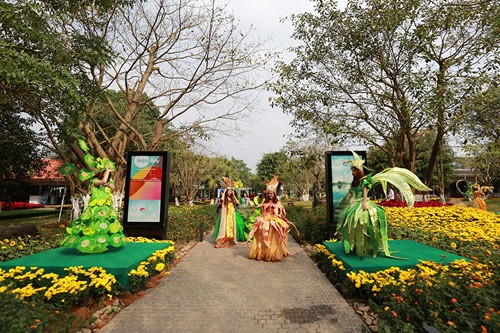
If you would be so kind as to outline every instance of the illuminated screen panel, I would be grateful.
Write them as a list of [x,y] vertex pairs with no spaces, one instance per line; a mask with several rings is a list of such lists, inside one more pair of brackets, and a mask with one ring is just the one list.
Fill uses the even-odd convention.
[[167,217],[168,201],[168,196],[169,192],[168,188],[169,156],[167,152],[131,152],[128,157],[126,188],[125,195],[124,218],[124,222],[133,225],[164,225]]

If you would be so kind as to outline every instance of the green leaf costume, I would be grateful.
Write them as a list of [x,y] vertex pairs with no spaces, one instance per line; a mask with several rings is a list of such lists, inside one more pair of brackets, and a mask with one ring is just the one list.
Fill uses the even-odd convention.
[[118,215],[116,211],[112,206],[112,194],[109,187],[101,186],[93,186],[93,182],[98,178],[93,178],[90,182],[91,192],[88,206],[82,213],[80,217],[72,222],[70,226],[66,229],[66,236],[61,244],[71,248],[75,248],[84,253],[99,253],[107,251],[109,246],[119,247],[125,244],[126,238],[123,232],[123,228],[118,219]]
[[389,182],[398,189],[409,208],[413,208],[414,198],[411,187],[421,191],[427,191],[431,190],[421,182],[416,175],[404,168],[390,168],[382,171],[374,176],[369,175],[362,178],[358,185],[354,186],[352,184],[349,192],[343,202],[348,202],[339,215],[337,225],[337,233],[347,254],[354,252],[359,256],[371,256],[376,257],[379,252],[383,252],[387,257],[398,258],[391,255],[388,244],[387,226],[387,222],[384,208],[376,204],[367,198],[366,203],[366,210],[363,210],[363,189],[367,188],[368,192],[374,184],[381,184],[385,193]]

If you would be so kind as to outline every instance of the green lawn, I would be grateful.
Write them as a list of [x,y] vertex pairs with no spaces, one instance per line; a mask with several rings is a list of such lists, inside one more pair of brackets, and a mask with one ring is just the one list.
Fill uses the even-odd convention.
[[491,212],[500,212],[500,198],[491,198],[486,200],[487,210]]
[[[58,222],[59,214],[59,209],[20,209],[22,210],[4,211],[0,211],[0,226],[9,226],[19,224],[31,224],[42,225],[47,223],[51,223]],[[69,210],[63,210],[61,217],[61,221],[67,221],[69,218]]]

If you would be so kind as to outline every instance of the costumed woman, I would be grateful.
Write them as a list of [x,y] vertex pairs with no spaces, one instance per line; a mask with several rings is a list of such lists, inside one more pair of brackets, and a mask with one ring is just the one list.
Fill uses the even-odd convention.
[[[91,154],[85,154],[85,161],[88,166],[96,169],[98,173],[96,176],[92,170],[80,170],[78,176],[81,181],[89,180],[90,194],[89,202],[83,213],[66,228],[66,235],[62,242],[64,246],[77,249],[83,253],[101,253],[108,250],[108,246],[119,247],[125,244],[126,238],[124,234],[122,225],[119,221],[117,212],[113,206],[113,197],[112,193],[113,183],[109,178],[111,173],[115,168],[113,162],[106,158],[103,159],[99,158],[95,159]],[[66,175],[71,175],[76,168],[73,164],[67,163],[61,167],[61,172]],[[81,141],[79,144],[83,151],[87,152],[88,148],[85,142]]]
[[471,207],[476,208],[487,211],[487,208],[485,200],[488,196],[488,192],[493,194],[494,187],[492,186],[482,186],[476,182],[472,187],[472,196]]
[[421,191],[430,191],[430,189],[421,182],[415,174],[405,168],[388,168],[373,176],[365,174],[363,165],[365,161],[359,158],[360,157],[353,151],[354,160],[347,162],[350,166],[353,177],[349,192],[340,204],[343,208],[338,217],[336,234],[341,241],[346,254],[353,253],[361,257],[366,256],[376,257],[379,252],[383,252],[386,256],[395,258],[389,251],[387,229],[387,222],[384,208],[371,201],[368,197],[368,193],[374,184],[381,183],[384,193],[387,193],[388,183],[392,184],[400,193],[402,197],[407,203],[409,208],[413,208],[414,198],[411,187]]
[[472,194],[473,192],[471,205],[474,209],[475,208],[483,210],[486,210],[486,204],[484,199],[483,198],[484,193],[483,192],[480,185],[478,183],[474,183],[472,187]]
[[292,223],[286,219],[286,212],[284,207],[277,197],[277,189],[279,184],[277,175],[271,181],[267,183],[266,196],[264,202],[260,204],[261,215],[256,220],[249,234],[247,242],[253,237],[255,237],[248,255],[248,258],[252,259],[270,261],[280,261],[288,255],[287,248],[288,234]]
[[234,245],[239,241],[245,241],[244,231],[245,225],[242,217],[235,209],[238,204],[239,206],[239,201],[233,189],[232,181],[226,177],[222,177],[227,187],[221,197],[220,210],[212,237],[215,242],[215,248],[226,248]]

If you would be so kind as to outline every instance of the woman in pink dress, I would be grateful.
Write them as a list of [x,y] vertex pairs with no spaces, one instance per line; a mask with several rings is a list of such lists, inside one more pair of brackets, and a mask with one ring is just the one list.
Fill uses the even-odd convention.
[[270,261],[279,261],[288,255],[287,248],[288,234],[292,223],[286,219],[286,212],[284,207],[278,199],[276,193],[279,182],[276,175],[267,185],[266,193],[266,197],[264,201],[260,206],[261,214],[256,220],[249,234],[247,242],[254,236],[254,240],[247,258],[252,259]]

